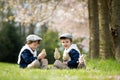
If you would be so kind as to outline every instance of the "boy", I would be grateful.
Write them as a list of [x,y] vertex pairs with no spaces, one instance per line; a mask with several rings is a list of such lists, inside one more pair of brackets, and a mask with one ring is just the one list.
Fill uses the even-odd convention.
[[42,38],[36,35],[32,34],[31,34],[27,36],[26,39],[26,43],[22,48],[20,51],[18,58],[18,62],[17,63],[19,64],[20,68],[42,68],[46,67],[48,63],[47,59],[45,59],[43,58],[47,55],[44,54],[40,55],[40,53],[37,57],[37,53],[36,48],[37,48],[39,44],[42,39]]
[[80,52],[78,48],[77,49],[77,45],[72,43],[72,35],[68,33],[67,33],[60,35],[59,39],[60,39],[62,45],[65,49],[63,53],[63,62],[62,62],[58,60],[57,59],[54,63],[54,66],[61,69],[65,69],[70,68],[71,69],[79,67],[78,66],[78,61],[80,54]]

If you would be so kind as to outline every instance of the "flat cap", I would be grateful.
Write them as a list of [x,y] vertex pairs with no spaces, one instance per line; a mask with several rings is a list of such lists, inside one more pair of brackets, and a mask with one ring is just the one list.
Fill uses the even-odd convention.
[[60,38],[65,38],[72,39],[72,34],[68,33],[65,33],[59,36],[61,37],[58,38],[62,39]]
[[42,38],[36,35],[32,34],[31,34],[26,37],[26,41],[33,41],[42,40]]

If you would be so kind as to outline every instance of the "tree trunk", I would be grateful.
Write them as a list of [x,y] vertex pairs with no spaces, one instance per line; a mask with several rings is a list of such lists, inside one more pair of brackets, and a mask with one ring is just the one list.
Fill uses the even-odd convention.
[[90,56],[91,59],[96,58],[98,58],[99,54],[99,30],[98,17],[98,1],[96,0],[88,0],[88,4],[89,16],[89,23],[90,37],[89,47],[90,45],[89,49],[90,48],[89,50]]
[[34,34],[34,25],[31,23],[29,27],[29,34]]
[[109,0],[99,0],[98,6],[99,12],[99,30],[100,34],[99,32],[100,36],[100,57],[103,59],[109,58],[113,57],[112,42],[112,38],[110,34],[109,23],[108,7],[108,6],[107,2],[108,3],[107,1]]
[[112,13],[111,18],[112,26],[111,24],[112,28],[112,33],[115,47],[115,57],[119,62],[120,60],[120,0],[112,0],[112,12],[111,10]]

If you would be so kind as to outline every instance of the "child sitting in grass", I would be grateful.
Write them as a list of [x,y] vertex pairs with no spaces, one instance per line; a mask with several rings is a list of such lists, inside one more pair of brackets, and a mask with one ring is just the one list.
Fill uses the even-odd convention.
[[70,68],[71,69],[79,67],[78,66],[78,61],[80,54],[80,52],[77,46],[77,45],[72,43],[72,35],[68,33],[64,33],[66,34],[63,34],[59,37],[62,45],[65,49],[64,48],[63,58],[63,62],[59,61],[61,60],[57,60],[54,62],[54,66],[57,68],[63,69],[67,69]]
[[46,55],[47,54],[42,54],[42,53],[37,56],[37,53],[36,48],[37,48],[39,44],[42,39],[42,38],[36,35],[32,34],[30,36],[29,34],[26,38],[26,43],[22,48],[20,51],[18,58],[18,62],[17,63],[19,64],[20,68],[47,68],[48,61],[46,60],[48,59],[44,59]]

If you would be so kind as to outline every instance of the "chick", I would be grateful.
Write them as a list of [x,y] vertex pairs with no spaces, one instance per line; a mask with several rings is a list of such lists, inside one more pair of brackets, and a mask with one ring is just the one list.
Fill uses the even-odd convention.
[[55,48],[54,57],[57,61],[60,57],[60,53],[57,48]]
[[67,53],[63,53],[63,61],[68,61],[69,59],[69,54]]
[[47,50],[43,49],[42,50],[38,56],[38,58],[44,58],[47,54],[46,55],[46,51]]
[[86,56],[82,54],[80,57],[78,63],[79,61],[78,68],[86,68],[85,57]]
[[41,54],[47,55],[46,54],[46,50],[44,49],[42,49]]

